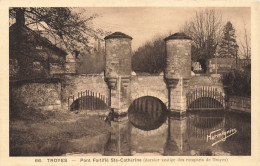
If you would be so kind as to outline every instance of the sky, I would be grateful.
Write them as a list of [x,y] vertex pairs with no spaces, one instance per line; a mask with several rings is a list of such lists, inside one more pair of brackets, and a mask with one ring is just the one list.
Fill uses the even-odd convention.
[[[167,35],[170,33],[172,34],[178,32],[181,27],[187,21],[191,19],[194,15],[196,10],[206,9],[205,8],[191,7],[95,7],[91,8],[87,8],[75,9],[77,10],[84,11],[87,16],[95,13],[99,15],[98,17],[93,20],[93,26],[102,29],[106,31],[114,32],[119,31],[124,33],[133,37],[132,44],[132,50],[134,51],[141,46],[146,42],[152,39],[158,35]],[[251,32],[251,19],[250,15],[251,11],[249,7],[218,7],[214,9],[221,13],[223,22],[231,21],[231,22],[236,30],[237,41],[241,40],[242,38],[244,28],[245,26],[249,33]]]

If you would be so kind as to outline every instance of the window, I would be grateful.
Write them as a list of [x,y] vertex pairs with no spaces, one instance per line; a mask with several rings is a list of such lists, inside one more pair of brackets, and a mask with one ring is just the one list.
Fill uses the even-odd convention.
[[41,62],[36,61],[34,62],[33,63],[33,71],[41,71],[43,67],[42,66]]

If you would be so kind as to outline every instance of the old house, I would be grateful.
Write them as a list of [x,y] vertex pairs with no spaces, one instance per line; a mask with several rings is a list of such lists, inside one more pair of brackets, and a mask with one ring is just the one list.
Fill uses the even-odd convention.
[[208,63],[208,73],[212,74],[214,73],[223,74],[228,73],[233,70],[238,69],[242,69],[250,65],[251,63],[251,59],[244,59],[226,58],[212,58],[210,59],[209,59],[207,63]]
[[65,66],[67,53],[53,44],[46,38],[42,36],[37,32],[31,29],[25,25],[25,19],[23,13],[16,13],[16,22],[9,27],[9,74],[10,110],[19,110],[20,108],[29,107],[33,109],[50,110],[57,110],[61,108],[61,91],[62,77],[59,75],[65,73]]
[[54,75],[58,73],[63,73],[64,69],[64,65],[66,58],[67,53],[61,49],[52,44],[47,38],[43,37],[38,33],[32,30],[25,25],[25,21],[24,17],[17,14],[16,22],[9,29],[9,56],[10,62],[9,61],[10,70],[10,80],[24,80],[43,79],[50,78]]

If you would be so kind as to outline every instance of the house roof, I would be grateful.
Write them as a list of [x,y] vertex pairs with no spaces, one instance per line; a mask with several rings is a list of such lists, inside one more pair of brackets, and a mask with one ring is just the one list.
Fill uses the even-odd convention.
[[67,52],[66,52],[60,48],[59,48],[50,42],[47,38],[43,37],[38,33],[29,28],[25,25],[19,25],[15,23],[10,27],[9,28],[9,34],[10,41],[11,43],[16,42],[18,42],[14,40],[18,40],[16,38],[17,33],[20,33],[22,36],[24,38],[28,40],[28,39],[25,35],[25,34],[31,36],[44,46],[45,46],[53,50],[58,53],[62,56],[66,56],[67,54]]

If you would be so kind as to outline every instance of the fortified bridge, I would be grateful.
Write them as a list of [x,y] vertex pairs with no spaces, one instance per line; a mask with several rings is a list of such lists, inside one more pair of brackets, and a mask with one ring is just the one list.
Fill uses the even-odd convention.
[[[131,37],[120,32],[116,32],[104,38],[105,39],[106,61],[105,70],[104,74],[94,75],[66,75],[62,84],[62,102],[68,109],[72,108],[73,104],[77,103],[79,109],[86,109],[91,105],[93,106],[98,104],[101,108],[102,103],[106,108],[111,108],[119,114],[126,113],[131,104],[137,99],[144,96],[151,96],[160,100],[167,108],[170,112],[181,116],[186,110],[207,109],[222,109],[225,107],[223,86],[220,77],[217,75],[213,75],[191,76],[191,39],[182,33],[176,33],[164,39],[166,44],[166,56],[165,54],[166,66],[164,72],[159,75],[136,75],[131,68],[131,58],[132,54],[131,45],[132,37]],[[91,97],[97,99],[91,101]]]

